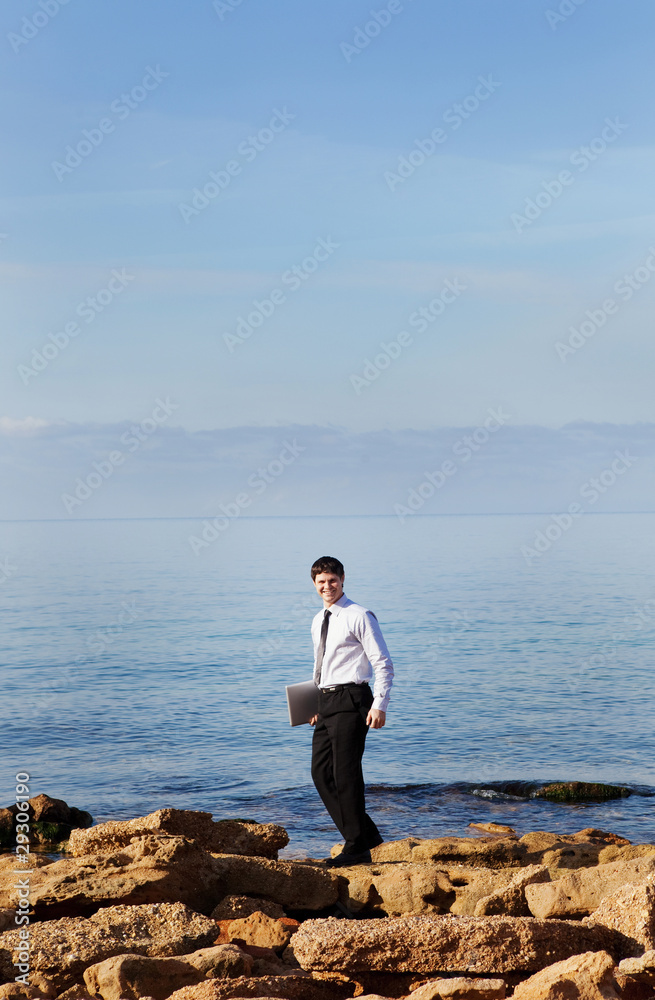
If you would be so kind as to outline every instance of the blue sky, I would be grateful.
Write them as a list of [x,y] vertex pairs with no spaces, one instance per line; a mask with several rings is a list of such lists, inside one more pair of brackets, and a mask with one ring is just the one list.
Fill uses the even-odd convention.
[[[165,429],[178,428],[189,460],[211,433],[246,427],[277,428],[272,455],[291,427],[336,428],[345,436],[410,432],[437,433],[481,425],[490,407],[504,406],[514,426],[534,429],[516,436],[507,503],[541,432],[581,423],[623,426],[653,422],[652,335],[655,212],[651,48],[655,14],[648,0],[634,0],[626,11],[610,0],[543,2],[536,0],[363,3],[244,0],[235,3],[99,0],[8,0],[1,13],[3,116],[0,270],[3,300],[0,447],[12,497],[0,514],[16,517],[28,494],[45,493],[29,516],[60,509],[58,488],[36,461],[46,443],[63,482],[85,473],[131,422],[146,419],[161,398],[176,402]],[[154,485],[145,476],[135,505],[107,485],[104,515],[153,509]],[[198,466],[223,483],[209,444]],[[418,476],[398,466],[400,493]],[[137,464],[155,443],[156,434],[133,459]],[[617,434],[610,432],[606,458],[611,461]],[[432,311],[421,329],[419,309]],[[168,483],[178,474],[171,458]]]

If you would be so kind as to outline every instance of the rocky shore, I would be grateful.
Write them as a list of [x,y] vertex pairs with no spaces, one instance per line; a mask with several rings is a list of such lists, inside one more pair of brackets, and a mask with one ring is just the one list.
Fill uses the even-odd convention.
[[43,795],[29,801],[40,845],[66,835],[60,859],[11,850],[12,811],[0,810],[6,852],[0,859],[0,1000],[168,1000],[223,1000],[246,997],[321,1000],[408,998],[415,1000],[599,1000],[655,998],[655,844],[636,844],[596,828],[565,835],[539,831],[520,837],[509,827],[479,824],[470,837],[412,838],[385,843],[372,851],[372,864],[331,870],[318,862],[277,860],[289,839],[283,827],[241,820],[214,821],[209,813],[164,808],[144,817],[90,826],[91,816]]

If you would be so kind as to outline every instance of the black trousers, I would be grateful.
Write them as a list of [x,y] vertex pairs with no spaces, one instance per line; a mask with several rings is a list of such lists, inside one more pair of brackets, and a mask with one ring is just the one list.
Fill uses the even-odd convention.
[[319,690],[318,720],[314,730],[312,746],[312,779],[327,810],[344,839],[344,853],[360,853],[382,842],[378,829],[365,810],[365,789],[362,768],[362,760],[367,732],[366,718],[373,702],[373,695],[369,685],[343,685],[332,692]]

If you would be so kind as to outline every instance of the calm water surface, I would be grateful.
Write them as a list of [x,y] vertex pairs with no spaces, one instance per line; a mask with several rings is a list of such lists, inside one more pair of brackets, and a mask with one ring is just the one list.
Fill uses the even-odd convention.
[[[572,832],[586,826],[602,826],[635,840],[655,840],[655,674],[651,647],[655,628],[655,515],[588,515],[529,566],[520,552],[549,521],[545,515],[396,518],[251,518],[233,522],[215,543],[195,556],[187,539],[202,526],[192,519],[0,523],[0,555],[14,568],[0,588],[4,608],[1,805],[13,801],[15,771],[28,770],[34,788],[91,811],[96,820],[136,816],[166,805],[281,822],[291,831],[290,856],[324,852],[337,838],[309,782],[310,727],[289,728],[283,685],[311,677],[310,619],[320,603],[310,583],[309,566],[318,555],[335,554],[346,564],[346,594],[377,613],[398,671],[385,730],[370,733],[365,760],[370,809],[386,837],[464,833],[470,821],[509,822],[519,830],[544,829]],[[508,793],[503,783],[577,779],[629,784],[637,794],[601,805],[562,806]]]

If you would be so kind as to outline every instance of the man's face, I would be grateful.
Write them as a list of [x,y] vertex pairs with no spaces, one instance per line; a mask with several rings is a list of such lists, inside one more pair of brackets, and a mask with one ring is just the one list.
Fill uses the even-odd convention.
[[323,600],[325,606],[330,606],[340,599],[343,594],[343,583],[345,578],[332,573],[323,572],[317,575],[314,580],[315,587],[319,595]]

